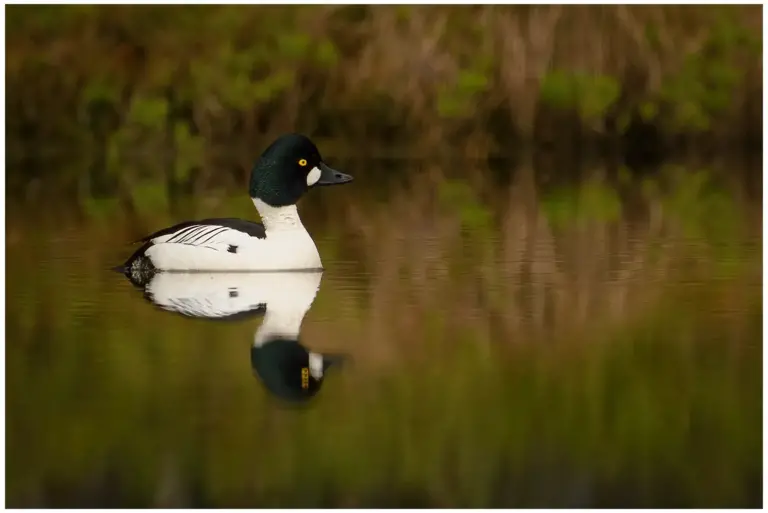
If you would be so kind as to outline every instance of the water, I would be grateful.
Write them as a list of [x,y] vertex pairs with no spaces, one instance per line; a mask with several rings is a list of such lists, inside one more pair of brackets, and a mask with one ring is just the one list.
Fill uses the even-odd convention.
[[[9,506],[76,507],[346,507],[436,507],[757,506],[761,505],[761,329],[759,205],[742,201],[737,190],[686,186],[638,200],[639,195],[607,194],[621,187],[579,183],[555,191],[514,180],[511,186],[479,198],[457,184],[444,190],[395,189],[381,202],[350,200],[338,207],[319,197],[308,198],[300,210],[320,248],[326,269],[322,274],[260,275],[159,275],[142,287],[109,270],[132,251],[125,242],[170,220],[159,214],[139,224],[120,217],[79,220],[17,208],[10,212],[7,233],[6,349],[7,397],[7,494]],[[318,388],[303,369],[302,349],[344,360],[328,367]]]

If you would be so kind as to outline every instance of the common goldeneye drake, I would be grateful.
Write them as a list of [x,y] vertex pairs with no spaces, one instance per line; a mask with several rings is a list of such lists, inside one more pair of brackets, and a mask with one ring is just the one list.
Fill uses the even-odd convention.
[[315,244],[300,220],[296,203],[312,187],[349,183],[353,177],[330,168],[324,163],[316,146],[308,137],[298,134],[287,134],[276,139],[263,153],[252,169],[249,188],[249,194],[261,217],[262,223],[232,218],[207,219],[183,222],[156,232],[137,241],[145,243],[123,264],[122,270],[127,274],[141,274],[157,270],[164,271],[273,271],[322,269],[322,264]]

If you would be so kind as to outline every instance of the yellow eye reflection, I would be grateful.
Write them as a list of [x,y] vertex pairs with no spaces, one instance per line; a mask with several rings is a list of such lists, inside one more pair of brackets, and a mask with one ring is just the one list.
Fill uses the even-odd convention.
[[305,159],[300,159],[298,162],[299,165],[303,167],[307,165],[307,160]]

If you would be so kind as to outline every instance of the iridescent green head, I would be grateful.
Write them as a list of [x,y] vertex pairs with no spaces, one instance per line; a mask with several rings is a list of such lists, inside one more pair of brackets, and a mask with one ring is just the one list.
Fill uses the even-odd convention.
[[270,393],[283,400],[295,402],[305,402],[313,398],[320,390],[329,368],[341,366],[347,358],[340,354],[323,354],[310,351],[296,339],[275,337],[267,340],[261,345],[251,347],[251,361],[252,369]]
[[316,146],[308,137],[298,134],[287,134],[278,138],[264,151],[251,172],[249,191],[251,198],[258,199],[274,207],[279,207],[295,204],[311,187],[342,184],[352,181],[352,177],[331,168],[324,163]]

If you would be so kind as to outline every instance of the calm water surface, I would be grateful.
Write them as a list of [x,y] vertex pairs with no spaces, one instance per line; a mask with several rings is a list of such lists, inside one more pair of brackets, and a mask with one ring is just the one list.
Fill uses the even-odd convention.
[[[540,197],[513,208],[492,207],[489,221],[471,203],[447,213],[396,199],[380,218],[381,207],[348,207],[341,229],[310,221],[327,269],[321,274],[164,274],[139,287],[110,269],[131,253],[125,243],[144,228],[120,221],[113,230],[98,222],[42,223],[17,212],[9,221],[7,248],[7,490],[9,506],[193,507],[434,506],[442,507],[759,506],[761,499],[761,365],[760,238],[753,219],[742,211],[724,239],[705,222],[698,231],[678,231],[697,214],[672,215],[649,200],[637,218],[613,217],[611,203],[593,195],[586,203]],[[558,212],[575,207],[565,218],[578,217],[601,200],[609,206],[580,226],[558,224]],[[316,384],[304,351],[331,355],[334,361]],[[404,220],[408,229],[387,229],[393,216]]]

